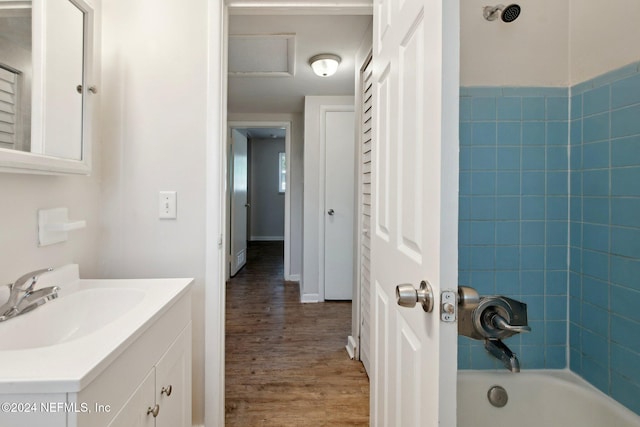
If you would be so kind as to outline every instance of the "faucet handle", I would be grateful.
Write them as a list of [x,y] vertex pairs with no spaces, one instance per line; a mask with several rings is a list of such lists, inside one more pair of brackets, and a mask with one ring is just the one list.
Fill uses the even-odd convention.
[[58,298],[58,291],[61,289],[57,286],[52,286],[43,288],[30,292],[26,292],[15,305],[15,308],[18,312],[19,315],[30,311],[47,302]]
[[[11,286],[12,289],[21,289],[29,292],[33,290],[33,288],[37,281],[39,276],[44,273],[49,272],[54,270],[50,266],[49,268],[41,269],[30,272],[18,278]],[[23,287],[29,280],[31,281],[25,290]]]
[[516,333],[530,332],[531,328],[527,325],[516,326],[508,323],[509,322],[497,313],[492,316],[491,321],[494,326],[499,329],[509,331]]

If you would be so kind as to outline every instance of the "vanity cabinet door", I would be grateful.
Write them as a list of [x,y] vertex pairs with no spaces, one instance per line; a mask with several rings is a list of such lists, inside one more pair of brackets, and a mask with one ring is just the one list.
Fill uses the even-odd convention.
[[156,401],[160,409],[156,422],[156,427],[191,427],[192,423],[191,410],[191,335],[191,323],[189,323],[160,360],[156,366]]
[[156,419],[152,413],[147,413],[151,407],[152,410],[155,406],[154,398],[155,382],[155,369],[151,369],[142,384],[136,390],[109,425],[108,427],[154,427]]

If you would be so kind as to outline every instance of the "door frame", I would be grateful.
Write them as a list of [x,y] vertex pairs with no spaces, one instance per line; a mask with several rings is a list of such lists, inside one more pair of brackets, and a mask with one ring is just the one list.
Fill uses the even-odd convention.
[[205,367],[205,378],[197,380],[204,382],[204,418],[206,427],[224,426],[225,422],[225,343],[226,257],[227,189],[228,141],[227,119],[228,19],[229,14],[262,14],[373,15],[373,6],[371,0],[346,0],[316,1],[304,6],[297,0],[264,0],[258,6],[254,0],[208,0],[208,77],[207,88],[206,182],[205,211],[206,220],[205,243],[204,327],[205,350],[203,363]]
[[[249,121],[238,120],[234,121],[229,121],[227,125],[227,138],[228,154],[231,146],[231,133],[233,129],[270,128],[285,128],[285,154],[287,165],[285,200],[284,256],[284,280],[290,281],[295,279],[291,273],[290,231],[291,229],[291,185],[290,181],[291,177],[291,171],[294,163],[291,154],[291,133],[292,123],[289,121]],[[226,248],[228,257],[233,255],[230,252],[230,244],[232,236],[231,217],[226,220]],[[231,173],[227,173],[227,185],[226,198],[227,208],[230,209],[231,193]],[[225,262],[226,270],[226,278],[229,279],[230,259]],[[248,182],[248,193],[251,194],[250,187],[250,182]],[[233,161],[229,157],[226,162]],[[248,163],[248,169],[252,165]],[[250,235],[246,236],[250,239]]]

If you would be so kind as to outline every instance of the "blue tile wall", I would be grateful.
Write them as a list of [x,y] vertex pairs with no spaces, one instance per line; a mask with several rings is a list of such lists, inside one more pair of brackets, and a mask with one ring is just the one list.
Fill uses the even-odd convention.
[[[566,89],[550,88],[461,88],[460,144],[460,284],[475,287],[482,294],[504,294],[528,303],[531,333],[509,338],[506,343],[518,354],[524,368],[569,368],[640,415],[640,296],[640,103],[640,63],[634,63]],[[459,337],[458,365],[462,369],[501,368],[498,362],[487,355],[481,342]]]
[[580,84],[571,88],[570,109],[571,149],[570,269],[570,309],[569,322],[570,368],[597,387],[640,415],[640,331],[640,88],[640,64],[636,63]]
[[[460,199],[459,268],[461,285],[473,286],[483,295],[501,294],[520,300],[528,304],[531,333],[509,338],[506,342],[518,355],[523,368],[565,368],[567,364],[567,243],[569,231],[569,103],[568,90],[564,88],[462,88],[460,102],[460,170],[461,176]],[[501,368],[500,363],[485,352],[482,342],[459,337],[459,368],[464,369]],[[620,146],[620,150],[632,149]]]

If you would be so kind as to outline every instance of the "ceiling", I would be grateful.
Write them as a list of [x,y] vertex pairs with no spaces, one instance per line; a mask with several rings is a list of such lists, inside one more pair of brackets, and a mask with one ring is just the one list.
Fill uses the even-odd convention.
[[[231,15],[229,19],[229,35],[258,35],[295,34],[295,49],[294,76],[245,76],[229,75],[228,86],[228,113],[293,113],[302,112],[304,108],[304,95],[354,95],[355,55],[368,30],[370,31],[371,16],[362,15],[352,16],[333,15],[329,16],[299,15],[292,16],[276,15]],[[337,73],[333,76],[325,78],[314,75],[308,63],[308,58],[321,53],[333,53],[343,58]],[[230,52],[230,55],[241,55],[241,52]]]

